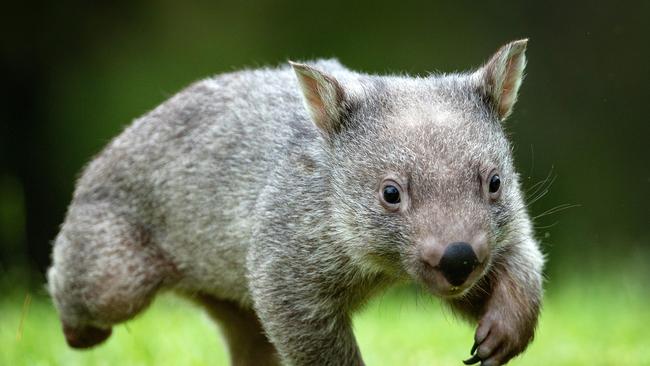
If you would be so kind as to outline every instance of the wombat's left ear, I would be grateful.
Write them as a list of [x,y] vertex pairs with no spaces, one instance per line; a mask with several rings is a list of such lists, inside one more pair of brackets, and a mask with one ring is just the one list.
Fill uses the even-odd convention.
[[343,89],[337,80],[333,77],[311,67],[307,65],[289,61],[296,74],[303,96],[304,101],[314,123],[324,134],[327,137],[340,131],[342,127],[342,120],[343,106],[345,97]]
[[517,99],[517,94],[523,78],[523,74],[526,63],[525,53],[527,45],[528,39],[521,39],[523,40],[514,41],[503,46],[498,50],[484,66],[477,71],[477,75],[480,81],[480,85],[501,122],[511,114],[514,105]]

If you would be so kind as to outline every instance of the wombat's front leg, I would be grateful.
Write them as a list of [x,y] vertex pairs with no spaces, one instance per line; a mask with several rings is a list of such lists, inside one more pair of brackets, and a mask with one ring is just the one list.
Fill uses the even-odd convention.
[[495,255],[493,266],[484,283],[480,283],[475,290],[463,299],[451,301],[452,306],[471,318],[478,320],[478,328],[475,334],[475,343],[471,350],[472,357],[464,362],[471,365],[480,362],[482,366],[502,365],[525,350],[533,337],[541,304],[542,290],[542,275],[543,258],[534,242],[529,241],[510,246]]
[[284,365],[328,365],[355,366],[363,364],[361,356],[352,331],[349,315],[339,301],[343,294],[338,292],[334,283],[331,289],[321,282],[314,281],[314,269],[303,262],[304,267],[299,266],[297,262],[290,265],[278,263],[265,263],[250,277],[250,286],[256,312],[268,337],[278,351]]

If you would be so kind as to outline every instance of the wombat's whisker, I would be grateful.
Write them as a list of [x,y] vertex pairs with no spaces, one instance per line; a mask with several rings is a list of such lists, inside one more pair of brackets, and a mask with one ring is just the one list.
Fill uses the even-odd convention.
[[582,207],[581,206],[580,204],[561,204],[557,206],[547,210],[533,217],[533,220],[550,215],[569,209],[578,207]]

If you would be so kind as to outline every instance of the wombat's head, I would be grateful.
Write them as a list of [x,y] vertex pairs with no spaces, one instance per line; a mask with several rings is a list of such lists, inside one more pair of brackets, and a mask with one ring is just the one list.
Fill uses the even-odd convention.
[[522,78],[525,61],[526,39],[506,44],[482,67],[473,73],[431,76],[423,78],[367,76],[345,73],[333,77],[302,64],[293,64],[311,117],[322,132],[331,163],[331,208],[335,227],[334,234],[344,242],[351,258],[372,270],[400,277],[410,277],[422,283],[438,295],[449,297],[460,295],[477,282],[499,261],[499,257],[521,234],[514,228],[527,227],[514,223],[528,220],[521,197],[517,174],[513,167],[510,146],[502,128],[502,122],[511,113]]

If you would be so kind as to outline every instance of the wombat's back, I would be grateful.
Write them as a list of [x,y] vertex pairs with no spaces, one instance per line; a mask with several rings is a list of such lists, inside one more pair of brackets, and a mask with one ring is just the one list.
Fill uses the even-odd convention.
[[[179,287],[192,291],[200,291],[247,303],[248,298],[245,270],[246,252],[256,214],[255,206],[259,195],[276,169],[282,169],[292,151],[300,150],[302,154],[318,154],[319,135],[305,111],[293,72],[287,67],[280,69],[264,69],[226,74],[195,83],[136,121],[114,140],[88,166],[78,183],[65,226],[73,227],[75,216],[87,216],[84,211],[89,206],[96,207],[98,202],[109,205],[111,210],[142,227],[150,243],[162,249],[162,254],[175,268]],[[343,69],[337,62],[327,61],[319,63],[325,69]]]

